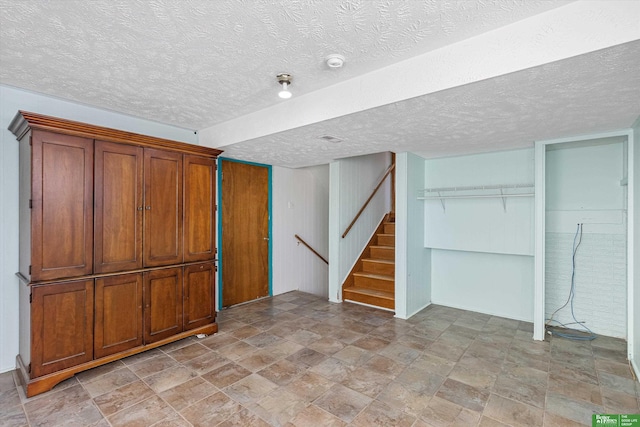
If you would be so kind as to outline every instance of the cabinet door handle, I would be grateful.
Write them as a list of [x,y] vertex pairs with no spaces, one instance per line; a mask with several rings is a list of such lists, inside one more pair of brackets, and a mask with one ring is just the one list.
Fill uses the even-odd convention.
[[151,210],[151,206],[146,206],[146,210]]
[[137,207],[137,209],[138,211],[142,211],[143,209],[143,207],[141,206],[139,207]]

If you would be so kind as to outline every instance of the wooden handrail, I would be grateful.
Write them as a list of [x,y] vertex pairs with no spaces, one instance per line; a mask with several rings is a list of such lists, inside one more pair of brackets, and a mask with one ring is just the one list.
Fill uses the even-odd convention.
[[354,218],[344,232],[341,237],[343,238],[347,235],[367,206],[383,183],[387,176],[392,172],[395,167],[395,163],[389,167],[382,178],[369,197],[355,216]]
[[300,235],[295,234],[295,238],[310,250],[317,256],[321,259],[328,265],[329,263],[324,257],[315,250],[299,236]]

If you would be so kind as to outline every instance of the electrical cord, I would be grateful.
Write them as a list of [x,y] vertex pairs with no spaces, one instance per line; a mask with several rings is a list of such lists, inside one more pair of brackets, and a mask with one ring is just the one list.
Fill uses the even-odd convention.
[[[566,302],[552,314],[545,324],[548,333],[561,337],[573,340],[584,341],[589,341],[594,340],[597,336],[586,326],[584,321],[578,321],[575,316],[574,309],[575,286],[576,260],[576,254],[582,240],[583,228],[583,223],[578,223],[576,233],[574,236],[573,244],[572,267],[571,283],[569,295]],[[553,319],[553,318],[557,313],[568,305],[570,304],[571,315],[574,321],[570,323],[565,324]],[[557,330],[550,329],[558,326],[566,328],[569,325],[578,325],[585,329],[589,335],[579,335],[556,331]],[[556,326],[552,326],[551,321],[560,324]]]

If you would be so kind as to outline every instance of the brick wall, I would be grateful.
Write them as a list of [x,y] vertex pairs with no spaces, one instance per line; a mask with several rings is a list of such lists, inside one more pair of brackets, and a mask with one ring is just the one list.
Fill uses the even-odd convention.
[[[584,233],[576,257],[574,312],[577,320],[582,321],[595,333],[607,336],[626,338],[627,299],[626,280],[626,240],[623,234],[596,234]],[[574,233],[546,233],[546,260],[545,279],[546,283],[545,304],[545,314],[547,318],[567,301],[571,284],[572,260]],[[574,322],[569,305],[555,315],[554,319],[564,323]]]

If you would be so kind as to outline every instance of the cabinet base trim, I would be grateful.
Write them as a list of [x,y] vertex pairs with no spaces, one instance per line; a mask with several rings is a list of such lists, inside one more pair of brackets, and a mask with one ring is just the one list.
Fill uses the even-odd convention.
[[16,356],[16,368],[21,385],[24,389],[27,397],[31,397],[51,390],[56,385],[80,372],[96,367],[130,356],[141,353],[190,336],[194,336],[200,334],[210,335],[218,332],[218,326],[216,322],[208,325],[186,331],[165,339],[139,347],[111,355],[49,374],[37,378],[31,379],[26,366],[20,355]]

